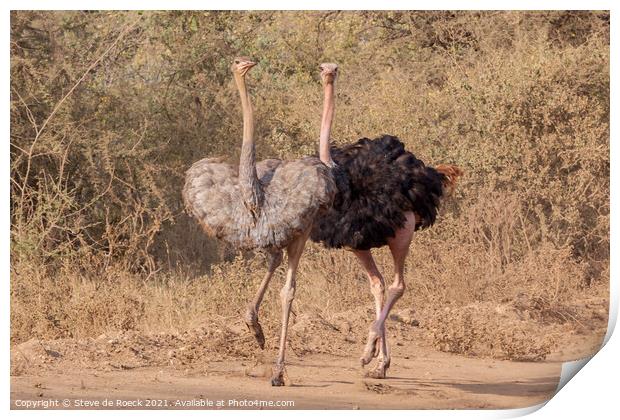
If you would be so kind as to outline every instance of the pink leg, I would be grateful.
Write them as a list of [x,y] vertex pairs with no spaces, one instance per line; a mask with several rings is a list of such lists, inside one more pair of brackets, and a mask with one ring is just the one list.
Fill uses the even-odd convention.
[[364,251],[355,250],[354,253],[362,265],[369,280],[371,292],[375,300],[376,314],[377,320],[380,315],[382,306],[383,306],[385,285],[384,280],[375,263],[370,250]]
[[264,277],[254,298],[248,306],[245,316],[245,322],[248,328],[255,338],[260,348],[264,349],[265,340],[262,328],[258,319],[258,311],[269,283],[275,271],[282,261],[282,252],[280,249],[269,254],[268,261],[269,266],[268,271]]
[[[370,289],[375,301],[376,315],[376,319],[379,319],[383,307],[385,286],[384,280],[374,261],[370,250],[363,251],[357,250],[358,251],[353,251],[365,270],[370,283]],[[384,365],[389,363],[386,338],[384,334],[380,339],[380,343],[378,355],[375,348],[374,358],[378,356],[379,364]]]
[[[377,342],[385,335],[385,322],[391,310],[397,301],[403,294],[405,289],[404,272],[405,261],[415,228],[416,220],[414,213],[407,213],[407,221],[404,227],[397,231],[395,237],[388,240],[388,244],[393,257],[394,262],[395,276],[394,281],[387,291],[387,296],[379,317],[370,327],[368,339],[361,361],[362,365],[369,363],[376,351]],[[383,367],[382,371],[376,372],[376,377],[385,377],[385,371],[389,365],[389,355],[387,356],[388,365]]]

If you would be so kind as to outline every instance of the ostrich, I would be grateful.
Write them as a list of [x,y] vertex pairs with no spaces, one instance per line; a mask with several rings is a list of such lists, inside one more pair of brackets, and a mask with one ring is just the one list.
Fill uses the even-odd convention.
[[[405,149],[403,144],[396,136],[384,135],[373,140],[363,138],[354,143],[340,148],[329,146],[329,136],[334,110],[334,87],[338,66],[332,63],[325,63],[320,66],[324,90],[324,109],[330,111],[329,116],[324,113],[321,130],[322,140],[320,158],[332,171],[338,190],[332,207],[315,222],[311,234],[311,241],[323,243],[327,248],[344,248],[353,252],[366,272],[375,304],[376,318],[369,328],[368,339],[360,361],[363,367],[378,355],[378,365],[367,374],[372,377],[384,378],[391,363],[385,332],[385,322],[391,310],[405,290],[404,265],[415,230],[432,226],[435,221],[440,200],[445,194],[452,192],[458,179],[463,173],[461,169],[453,165],[439,165],[435,168],[429,167]],[[384,298],[385,289],[384,280],[374,261],[371,249],[388,245],[393,258],[395,277]]]
[[[281,263],[283,249],[287,251],[288,265],[285,283],[280,293],[282,308],[282,322],[279,349],[271,381],[272,385],[279,386],[284,384],[285,351],[288,322],[296,285],[296,270],[314,220],[331,205],[336,189],[330,170],[317,158],[310,157],[289,161],[271,159],[255,163],[253,112],[245,80],[246,73],[256,64],[247,57],[234,58],[231,68],[240,96],[243,114],[243,137],[239,167],[228,164],[217,158],[207,158],[194,163],[187,172],[182,195],[187,209],[207,233],[227,242],[238,249],[263,251],[268,255],[269,267],[253,303],[255,307],[259,305],[273,273]],[[249,314],[248,325],[259,341],[263,334],[255,312]]]

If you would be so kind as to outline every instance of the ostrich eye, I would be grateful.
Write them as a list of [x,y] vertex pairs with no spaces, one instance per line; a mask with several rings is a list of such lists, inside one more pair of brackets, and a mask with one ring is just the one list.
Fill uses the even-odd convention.
[[321,71],[325,70],[323,68],[323,66],[319,66],[319,70]]
[[239,64],[239,60],[235,60],[234,62],[235,64]]

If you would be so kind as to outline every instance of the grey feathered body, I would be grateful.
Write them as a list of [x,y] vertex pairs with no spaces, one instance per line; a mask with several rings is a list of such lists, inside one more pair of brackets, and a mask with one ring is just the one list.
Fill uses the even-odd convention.
[[256,164],[256,170],[262,193],[261,202],[257,211],[253,212],[248,209],[242,197],[239,182],[238,166],[226,163],[217,158],[207,158],[194,163],[186,173],[186,181],[183,190],[183,199],[188,210],[199,222],[206,232],[241,249],[282,249],[300,234],[308,230],[316,218],[330,207],[336,192],[336,187],[330,171],[318,158],[309,157],[292,161],[282,161],[275,159],[264,160]]

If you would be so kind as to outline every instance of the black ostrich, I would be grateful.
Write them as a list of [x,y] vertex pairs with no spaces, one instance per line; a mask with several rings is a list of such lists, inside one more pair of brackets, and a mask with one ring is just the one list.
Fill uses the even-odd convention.
[[[352,144],[341,147],[321,147],[320,159],[331,168],[337,185],[337,193],[332,207],[315,221],[311,235],[311,241],[320,242],[328,248],[344,248],[353,252],[359,260],[367,274],[376,307],[376,319],[370,326],[368,339],[361,360],[362,367],[378,356],[378,365],[367,375],[378,378],[384,378],[390,365],[390,359],[385,332],[385,322],[396,301],[403,295],[405,288],[404,267],[414,231],[434,225],[440,200],[448,193],[452,192],[458,179],[464,173],[455,165],[439,165],[434,168],[427,166],[404,148],[403,144],[396,136],[384,135],[373,140],[363,138]],[[334,86],[337,73],[337,64],[327,63],[320,66],[325,95],[321,135],[328,140],[334,111]],[[384,280],[373,259],[371,249],[389,246],[394,262],[395,277],[384,300]]]

